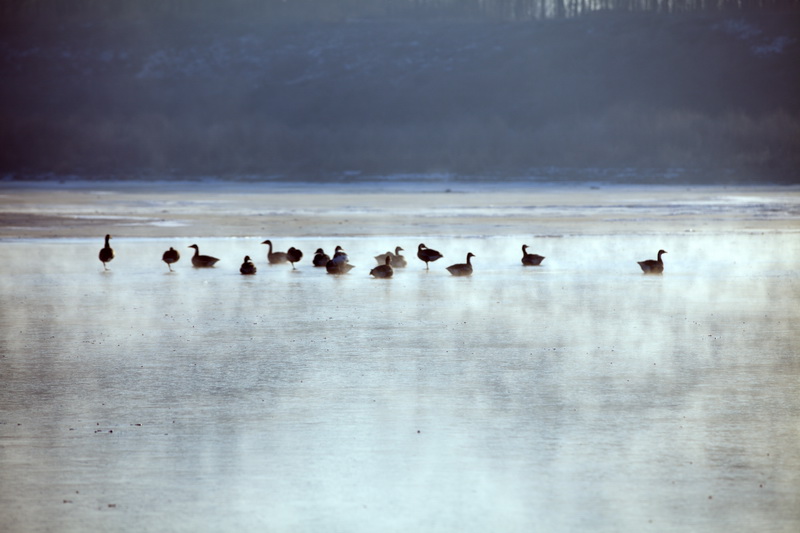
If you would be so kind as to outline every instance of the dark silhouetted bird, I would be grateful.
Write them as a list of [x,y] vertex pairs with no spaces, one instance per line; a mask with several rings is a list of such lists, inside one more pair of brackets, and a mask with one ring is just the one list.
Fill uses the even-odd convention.
[[267,255],[268,260],[269,264],[282,264],[288,261],[286,252],[273,252],[273,246],[271,240],[265,240],[260,244],[268,244],[269,248]]
[[337,262],[342,262],[346,263],[349,262],[349,257],[342,247],[337,245],[335,249],[334,255],[332,259]]
[[189,246],[189,248],[194,248],[195,252],[191,260],[194,267],[201,268],[213,267],[220,259],[210,256],[204,255],[200,255],[198,245],[194,244]]
[[521,261],[524,266],[539,266],[545,257],[535,254],[531,254],[527,253],[526,249],[528,248],[528,245],[524,244],[522,246],[522,251],[523,255]]
[[644,274],[662,274],[664,269],[664,263],[663,265],[662,255],[668,252],[663,250],[659,250],[657,256],[657,260],[647,260],[638,262]]
[[245,256],[242,264],[240,268],[240,273],[243,275],[253,275],[257,273],[257,268],[251,260],[250,256]]
[[426,269],[429,269],[429,263],[437,260],[443,257],[441,253],[436,250],[426,247],[426,245],[421,243],[418,247],[418,250],[417,254],[418,258],[426,263]]
[[447,267],[447,269],[452,275],[457,276],[470,276],[473,272],[473,268],[471,264],[471,258],[476,256],[470,252],[466,257],[466,263],[456,264]]
[[295,268],[294,264],[298,262],[302,259],[303,255],[302,251],[291,246],[286,253],[286,257],[288,261],[292,264],[293,271]]
[[377,266],[370,271],[370,275],[374,276],[376,278],[391,278],[393,275],[393,269],[391,265],[392,258],[390,255],[386,255],[384,264]]
[[172,272],[171,264],[176,263],[180,258],[179,252],[172,247],[170,247],[169,250],[165,251],[162,256],[162,261],[168,265],[170,272]]
[[322,248],[318,248],[315,253],[315,255],[312,262],[313,262],[314,267],[325,267],[330,258],[323,250]]
[[111,247],[109,243],[111,236],[107,234],[105,237],[105,243],[104,247],[100,250],[99,255],[99,259],[103,264],[105,270],[107,270],[106,262],[107,263],[114,259],[115,255],[114,251]]
[[349,264],[349,258],[348,256],[341,246],[336,246],[333,258],[326,263],[326,269],[329,274],[346,274],[355,266]]

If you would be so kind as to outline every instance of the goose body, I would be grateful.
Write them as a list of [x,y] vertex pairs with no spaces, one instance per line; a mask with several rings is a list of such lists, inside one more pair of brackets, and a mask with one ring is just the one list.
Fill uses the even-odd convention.
[[378,265],[384,265],[387,257],[391,260],[392,256],[394,255],[391,251],[387,251],[386,253],[375,256],[374,257]]
[[172,272],[171,264],[179,261],[180,257],[179,252],[172,247],[170,247],[169,250],[165,251],[162,256],[162,261],[168,265],[170,272]]
[[452,275],[457,276],[468,276],[472,274],[473,270],[471,263],[471,258],[476,256],[470,252],[466,257],[466,263],[456,264],[447,267],[447,269]]
[[337,262],[333,259],[330,259],[326,265],[326,270],[329,274],[333,274],[337,275],[340,274],[345,274],[354,268],[354,265],[344,262]]
[[527,253],[528,245],[522,244],[522,251],[523,255],[521,261],[524,266],[539,266],[545,257],[541,256],[537,254],[531,254]]
[[293,271],[295,269],[294,264],[298,262],[302,259],[303,255],[302,251],[291,246],[286,253],[287,260],[292,264]]
[[240,268],[240,273],[243,275],[254,275],[257,271],[257,267],[254,265],[249,256],[245,256],[242,264]]
[[668,252],[660,249],[657,256],[657,260],[647,260],[638,262],[644,274],[662,274],[664,269],[664,263],[663,265],[662,255]]
[[271,240],[265,240],[260,244],[268,244],[269,248],[267,255],[268,260],[269,264],[282,264],[287,262],[288,260],[286,252],[273,252],[273,246]]
[[381,254],[374,257],[379,265],[384,265],[385,263],[386,257],[389,257],[391,261],[391,266],[395,268],[403,268],[407,266],[407,262],[404,256],[400,255],[399,251],[403,251],[403,248],[397,246],[394,253],[388,251],[384,254]]
[[99,259],[103,264],[104,270],[107,270],[106,262],[107,263],[114,259],[115,256],[114,251],[110,246],[109,241],[112,237],[108,233],[105,237],[105,242],[104,246],[100,251],[98,255]]
[[417,254],[418,258],[426,263],[426,269],[429,269],[429,263],[437,260],[443,257],[441,253],[436,250],[426,247],[426,245],[421,243],[418,247],[418,250]]
[[386,255],[384,264],[376,267],[371,270],[369,274],[376,278],[391,278],[393,275],[393,269],[391,265],[392,259],[392,255]]
[[314,267],[325,267],[330,258],[323,250],[322,248],[318,248],[315,253],[315,255],[312,261]]
[[200,254],[198,245],[194,244],[189,246],[189,248],[194,248],[195,252],[192,258],[192,263],[194,267],[201,268],[205,268],[212,267],[220,260],[214,257]]

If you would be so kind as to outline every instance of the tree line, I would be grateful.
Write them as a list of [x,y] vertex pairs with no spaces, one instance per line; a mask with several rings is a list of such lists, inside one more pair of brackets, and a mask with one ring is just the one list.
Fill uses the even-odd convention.
[[760,10],[781,11],[800,11],[800,0],[229,0],[222,2],[210,0],[6,0],[0,4],[0,16],[5,18],[48,17],[100,17],[145,18],[179,16],[244,16],[278,20],[344,20],[355,17],[450,18],[490,19],[510,21],[567,18],[598,11],[648,12],[668,13],[708,11],[756,11]]

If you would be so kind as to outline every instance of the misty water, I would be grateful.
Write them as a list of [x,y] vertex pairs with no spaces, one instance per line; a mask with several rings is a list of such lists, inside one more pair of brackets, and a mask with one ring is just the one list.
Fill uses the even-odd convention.
[[[100,239],[2,241],[0,327],[0,530],[7,531],[672,531],[796,531],[800,521],[800,397],[798,240],[796,232],[675,232],[656,235],[479,236],[460,238],[448,235],[276,239],[307,254],[295,272],[288,265],[268,266],[259,238],[171,239],[116,239],[117,256],[106,273],[97,259]],[[329,252],[341,244],[357,267],[346,276],[331,276],[309,264],[317,246]],[[410,265],[387,280],[371,279],[374,255],[402,245]],[[654,258],[659,247],[668,251],[664,276],[643,276],[635,261]],[[222,259],[214,269],[193,269],[189,260],[191,243]],[[443,268],[462,260],[473,251],[475,272],[471,278],[452,278]],[[413,253],[421,241],[445,255],[427,271]],[[541,267],[521,267],[521,244],[546,257]],[[171,245],[184,255],[171,274],[159,257]],[[254,257],[259,273],[249,277],[237,273],[244,254]]]

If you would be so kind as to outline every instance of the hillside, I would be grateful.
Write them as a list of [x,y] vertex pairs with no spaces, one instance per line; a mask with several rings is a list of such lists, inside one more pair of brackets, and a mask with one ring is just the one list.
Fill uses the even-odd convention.
[[354,20],[348,22],[264,24],[244,18],[108,22],[66,21],[56,25],[30,23],[4,31],[0,43],[0,173],[19,179],[53,174],[107,177],[254,176],[321,178],[338,175],[446,172],[467,175],[579,174],[586,172],[626,173],[650,179],[679,175],[688,180],[800,182],[800,19],[795,15],[671,15],[598,13],[574,19],[531,22]]

